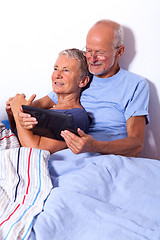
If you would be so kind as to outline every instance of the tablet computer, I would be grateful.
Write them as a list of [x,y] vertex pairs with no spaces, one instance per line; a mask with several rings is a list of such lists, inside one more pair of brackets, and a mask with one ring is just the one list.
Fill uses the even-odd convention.
[[35,135],[37,135],[55,139],[59,140],[64,141],[60,134],[62,130],[68,130],[76,134],[77,134],[77,132],[74,126],[74,123],[73,118],[71,114],[69,114],[55,110],[47,109],[43,109],[25,105],[22,105],[23,110],[25,113],[29,113],[31,116],[36,118],[38,122],[39,123],[35,125],[32,130]]

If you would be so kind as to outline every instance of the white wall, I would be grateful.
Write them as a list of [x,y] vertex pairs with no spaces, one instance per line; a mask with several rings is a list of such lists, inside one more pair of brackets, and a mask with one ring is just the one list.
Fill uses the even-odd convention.
[[160,5],[160,0],[111,0],[113,1],[102,0],[96,1],[92,0],[82,0],[78,1],[72,0],[63,0],[59,1],[51,0],[0,0],[0,76],[1,82],[0,111],[0,119],[6,119],[5,106],[5,102],[10,96],[14,96],[18,92],[25,92],[28,98],[32,93],[36,93],[38,98],[47,94],[51,89],[51,81],[50,77],[52,72],[54,62],[56,59],[58,52],[66,48],[75,47],[82,49],[85,45],[85,38],[88,30],[97,20],[105,18],[116,21],[123,25],[126,33],[125,41],[126,45],[126,51],[120,62],[121,66],[131,71],[139,74],[143,76],[149,81],[150,89],[150,118],[151,122],[147,127],[145,145],[143,156],[151,157],[160,159],[160,126],[159,122],[160,116],[160,103],[159,68],[158,64],[160,53],[160,33],[160,17],[159,13]]

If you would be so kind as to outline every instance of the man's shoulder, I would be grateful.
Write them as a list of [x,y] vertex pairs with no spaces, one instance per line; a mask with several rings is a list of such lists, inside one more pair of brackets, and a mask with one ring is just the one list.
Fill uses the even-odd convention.
[[147,80],[142,76],[135,73],[131,72],[127,70],[123,70],[122,68],[123,75],[124,73],[123,78],[123,86],[122,86],[125,90],[126,88],[128,92],[131,93],[136,91],[136,92],[140,91],[141,92],[149,92],[149,85]]
[[147,82],[145,78],[142,76],[136,73],[130,72],[132,71],[125,70],[121,68],[120,70],[121,72],[124,76],[126,80],[131,81],[131,80],[137,82],[138,82],[142,81]]

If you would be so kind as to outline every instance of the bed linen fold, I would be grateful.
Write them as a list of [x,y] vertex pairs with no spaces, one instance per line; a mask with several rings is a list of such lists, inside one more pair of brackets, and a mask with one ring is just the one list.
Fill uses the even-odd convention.
[[45,204],[43,212],[39,215],[34,223],[29,239],[34,240],[52,239],[57,240],[124,240],[160,240],[160,189],[159,185],[160,181],[160,162],[157,160],[149,159],[124,157],[117,155],[104,155],[90,156],[90,154],[80,154],[75,156],[67,150],[63,150],[54,154],[50,158],[50,172],[54,186]]
[[1,165],[0,174],[0,239],[6,240],[21,239],[28,239],[31,229],[34,218],[36,216],[43,210],[44,201],[47,197],[52,187],[52,185],[49,174],[48,169],[48,160],[50,155],[48,151],[43,151],[43,150],[21,147],[23,148],[16,148],[4,150],[0,150],[0,167]]

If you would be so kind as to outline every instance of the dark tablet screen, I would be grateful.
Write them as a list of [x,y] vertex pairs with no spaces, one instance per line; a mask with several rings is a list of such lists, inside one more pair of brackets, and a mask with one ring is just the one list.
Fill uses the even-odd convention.
[[31,116],[36,118],[38,122],[38,124],[36,124],[32,130],[35,135],[37,135],[55,139],[60,140],[64,140],[60,135],[61,131],[64,130],[68,130],[74,132],[76,135],[77,133],[74,127],[74,123],[72,115],[67,113],[59,112],[56,110],[43,109],[30,106],[22,105],[23,110],[25,113],[29,113]]

